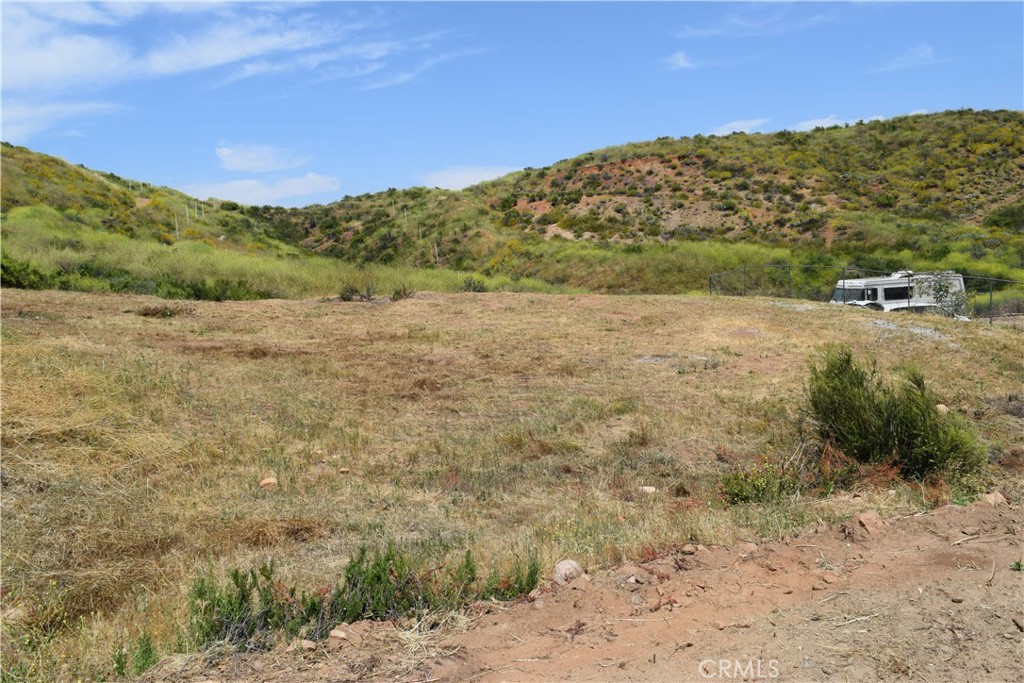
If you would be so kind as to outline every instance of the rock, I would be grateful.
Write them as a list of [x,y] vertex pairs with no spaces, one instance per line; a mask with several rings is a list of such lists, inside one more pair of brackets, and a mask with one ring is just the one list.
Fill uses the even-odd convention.
[[583,574],[583,568],[574,560],[566,559],[556,563],[552,577],[556,584],[564,585],[574,580]]
[[747,554],[751,554],[757,552],[758,547],[755,543],[749,542],[740,543],[738,547],[741,552]]
[[657,493],[657,488],[652,486],[641,486],[640,489],[641,492],[650,495]]
[[28,615],[25,609],[21,607],[12,607],[12,608],[5,610],[0,618],[0,622],[7,625],[20,625],[27,621]]
[[719,620],[715,620],[712,624],[713,627],[718,630],[723,630],[727,628],[727,624]]
[[350,473],[351,472],[350,468],[344,467],[342,467],[337,471],[341,474],[346,475]]
[[865,511],[857,515],[849,522],[843,525],[843,530],[846,535],[850,536],[855,540],[863,541],[881,534],[884,532],[888,525],[875,511]]
[[690,543],[684,545],[681,549],[682,554],[687,555],[693,555],[697,553],[697,547]]
[[273,490],[277,488],[278,484],[278,481],[275,477],[269,476],[261,480],[259,484],[259,487],[266,490]]
[[950,409],[946,405],[942,404],[936,404],[936,410],[939,414],[944,415],[948,413]]
[[986,493],[981,496],[982,500],[988,503],[993,507],[997,507],[1001,505],[1005,505],[1007,502],[1004,496],[999,491],[995,491],[990,493]]
[[286,647],[285,652],[293,652],[300,649],[306,651],[315,650],[317,647],[317,643],[310,640],[302,639],[293,641]]

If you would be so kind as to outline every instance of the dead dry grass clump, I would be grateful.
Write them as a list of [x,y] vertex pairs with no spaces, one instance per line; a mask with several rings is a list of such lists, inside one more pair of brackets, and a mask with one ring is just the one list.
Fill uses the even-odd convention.
[[[4,675],[40,680],[111,677],[114,651],[134,652],[146,633],[157,656],[179,647],[192,581],[202,574],[225,582],[233,569],[257,567],[271,557],[281,584],[308,591],[337,582],[360,547],[393,547],[430,567],[456,567],[470,548],[481,576],[509,576],[531,556],[544,568],[568,556],[592,567],[610,564],[689,542],[724,543],[781,535],[869,507],[904,515],[926,506],[922,489],[891,483],[880,468],[848,479],[858,498],[840,492],[824,499],[788,492],[775,501],[725,505],[720,486],[724,474],[773,458],[784,466],[804,438],[797,413],[811,352],[823,342],[844,340],[857,354],[890,368],[912,357],[947,404],[981,409],[963,412],[984,444],[1010,454],[1021,445],[1019,417],[987,409],[986,398],[1019,392],[1021,331],[945,320],[894,319],[892,326],[873,326],[873,314],[824,305],[789,311],[763,301],[690,297],[618,297],[493,294],[416,295],[394,306],[338,305],[331,301],[196,302],[188,315],[137,316],[152,299],[34,291],[4,291],[2,439],[3,609],[19,618],[3,622]],[[931,337],[907,328],[928,325],[942,333]],[[258,486],[269,475],[279,482],[272,490]],[[690,363],[695,355],[722,362]]]

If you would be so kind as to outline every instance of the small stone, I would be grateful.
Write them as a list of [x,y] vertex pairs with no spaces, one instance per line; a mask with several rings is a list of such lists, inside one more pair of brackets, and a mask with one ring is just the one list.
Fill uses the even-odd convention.
[[936,404],[936,410],[939,414],[944,415],[948,413],[950,409],[946,405],[942,404]]
[[715,620],[712,624],[715,629],[719,630],[723,630],[728,627],[725,623],[719,620]]
[[266,490],[272,490],[276,489],[278,485],[278,480],[274,477],[270,476],[260,480],[259,487]]
[[681,549],[682,554],[687,555],[693,555],[697,553],[697,547],[692,544],[685,544]]
[[351,472],[350,468],[344,467],[342,467],[337,471],[341,474],[346,475],[350,473]]
[[576,560],[566,559],[556,563],[552,578],[558,585],[565,585],[583,574],[583,569]]
[[750,542],[744,542],[740,543],[738,547],[741,552],[747,554],[751,554],[757,552],[758,548],[757,544]]
[[844,532],[855,540],[862,541],[879,536],[887,528],[888,524],[875,511],[866,511],[857,515],[848,523],[843,526]]
[[992,506],[997,507],[1001,505],[1005,505],[1007,501],[1003,495],[998,490],[990,493],[986,493],[981,496],[982,500],[988,503]]
[[657,488],[652,486],[641,486],[640,489],[641,492],[650,495],[657,493]]
[[308,651],[317,649],[318,646],[316,642],[308,639],[304,639],[300,641],[300,647],[304,650]]
[[330,631],[329,635],[329,639],[334,640],[348,640],[348,634],[344,629],[340,628],[335,628]]

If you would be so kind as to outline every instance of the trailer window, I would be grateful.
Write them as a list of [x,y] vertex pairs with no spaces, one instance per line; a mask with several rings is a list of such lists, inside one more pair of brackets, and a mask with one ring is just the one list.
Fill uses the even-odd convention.
[[861,289],[856,289],[836,288],[833,293],[831,301],[836,302],[854,302],[864,300],[865,290]]
[[900,287],[887,287],[883,289],[885,301],[906,300],[911,299],[911,292],[912,288],[908,286],[904,286]]
[[867,288],[865,291],[865,299],[869,301],[878,301],[878,288]]

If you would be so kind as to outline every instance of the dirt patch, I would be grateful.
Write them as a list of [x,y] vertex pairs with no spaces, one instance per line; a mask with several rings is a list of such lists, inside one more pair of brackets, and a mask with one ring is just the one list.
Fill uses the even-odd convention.
[[562,588],[549,581],[527,601],[510,605],[480,603],[473,608],[473,626],[425,633],[421,623],[397,630],[391,625],[356,625],[359,637],[284,654],[236,656],[207,669],[196,660],[169,659],[146,678],[153,681],[353,681],[357,680],[450,681],[859,680],[1016,680],[1024,665],[1023,574],[1010,568],[1024,553],[1021,508],[978,503],[968,507],[945,507],[928,514],[886,520],[867,512],[844,524],[820,528],[773,543],[741,543],[735,546],[686,546],[639,563],[586,574]]

